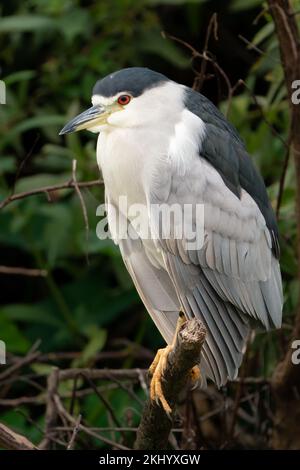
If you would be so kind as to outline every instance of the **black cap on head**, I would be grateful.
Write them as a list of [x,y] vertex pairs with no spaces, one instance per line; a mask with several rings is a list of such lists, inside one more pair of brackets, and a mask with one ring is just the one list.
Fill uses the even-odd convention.
[[108,97],[113,96],[120,92],[127,92],[136,97],[142,94],[146,90],[164,82],[169,81],[169,79],[164,75],[146,68],[138,67],[133,67],[131,68],[122,69],[107,76],[97,82],[93,89],[93,95],[97,94],[103,96]]

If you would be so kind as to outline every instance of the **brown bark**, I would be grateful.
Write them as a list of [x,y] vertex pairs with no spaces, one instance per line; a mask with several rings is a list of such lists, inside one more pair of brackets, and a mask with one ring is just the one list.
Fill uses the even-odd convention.
[[[275,24],[276,33],[278,38],[282,63],[290,108],[291,132],[291,148],[294,159],[296,178],[296,191],[297,195],[296,208],[298,235],[298,259],[300,259],[300,105],[292,103],[292,95],[293,91],[292,84],[294,80],[300,80],[300,38],[295,15],[289,0],[268,0],[269,7]],[[300,365],[293,364],[291,358],[293,352],[290,346],[283,361],[277,366],[272,379],[272,388],[274,393],[276,409],[275,414],[274,427],[271,444],[275,449],[300,449]],[[291,341],[300,338],[300,307],[299,305]]]

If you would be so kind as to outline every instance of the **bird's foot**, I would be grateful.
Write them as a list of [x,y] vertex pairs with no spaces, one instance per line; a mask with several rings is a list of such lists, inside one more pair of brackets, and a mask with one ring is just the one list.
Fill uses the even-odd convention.
[[[186,321],[184,314],[180,312],[172,344],[169,345],[165,348],[159,349],[151,365],[150,364],[149,372],[152,377],[150,385],[150,398],[157,403],[161,403],[161,404],[167,415],[171,414],[172,410],[169,404],[164,395],[162,386],[163,376],[165,370],[167,365],[168,356],[169,354],[175,346],[177,335],[180,329]],[[199,373],[193,372],[194,367],[191,371],[192,376],[199,377]]]
[[149,369],[149,372],[152,376],[150,386],[150,398],[157,403],[161,403],[161,404],[167,415],[171,414],[172,410],[169,404],[164,395],[162,387],[162,383],[164,371],[166,367],[167,363],[168,356],[173,347],[172,345],[168,345],[166,348],[158,349],[155,357]]
[[200,367],[197,365],[190,370],[190,379],[192,383],[192,390],[194,390],[198,386],[201,376],[201,374]]

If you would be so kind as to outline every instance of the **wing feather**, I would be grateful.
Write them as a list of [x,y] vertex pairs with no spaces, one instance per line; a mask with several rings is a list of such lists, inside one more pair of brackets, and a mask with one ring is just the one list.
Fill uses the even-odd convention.
[[[236,376],[249,330],[250,317],[267,328],[280,327],[282,307],[282,288],[279,264],[274,254],[274,234],[267,226],[265,215],[271,220],[271,210],[264,209],[264,215],[254,198],[242,187],[234,193],[211,163],[201,157],[201,142],[199,154],[192,156],[180,148],[180,162],[175,155],[169,155],[169,168],[164,167],[164,175],[169,174],[170,181],[168,185],[170,191],[167,197],[159,202],[165,204],[177,203],[183,208],[185,204],[190,203],[194,206],[201,203],[204,207],[204,245],[198,250],[189,249],[185,239],[176,239],[176,245],[169,240],[174,236],[174,231],[167,234],[167,240],[159,237],[159,246],[164,255],[166,269],[175,286],[180,302],[188,316],[196,316],[206,325],[208,332],[203,361],[208,374],[219,385]],[[149,203],[160,200],[154,189],[160,186],[156,179],[155,184],[150,184],[148,197]],[[185,114],[187,134],[189,133],[189,117]],[[265,197],[261,188],[260,193],[262,203],[266,204]],[[234,152],[234,143],[230,140],[229,152]],[[211,146],[211,152],[223,149]],[[188,224],[197,225],[197,220],[193,219]],[[150,217],[150,224],[155,226],[155,221]],[[158,232],[157,227],[153,229]]]

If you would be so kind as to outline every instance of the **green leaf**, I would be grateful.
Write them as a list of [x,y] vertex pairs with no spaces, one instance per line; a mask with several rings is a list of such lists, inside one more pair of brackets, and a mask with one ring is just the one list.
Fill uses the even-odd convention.
[[84,36],[88,36],[91,28],[91,21],[90,16],[88,11],[81,8],[82,9],[77,9],[72,11],[67,15],[62,16],[58,21],[59,26],[66,40],[69,42],[73,41],[76,36],[80,35]]
[[47,248],[47,259],[50,266],[54,268],[57,258],[61,255],[65,255],[68,251],[68,246],[70,242],[70,235],[72,232],[71,217],[70,210],[67,206],[60,204],[61,205],[43,207],[41,212],[48,217],[48,219],[43,234],[44,243]]
[[262,4],[261,0],[233,0],[230,4],[230,10],[234,11],[238,11],[247,10],[255,8],[260,5]]
[[35,15],[23,15],[19,14],[21,15],[1,17],[0,22],[0,33],[17,32],[24,32],[28,31],[30,32],[43,29],[52,29],[58,26],[55,20],[48,17]]
[[22,354],[27,352],[30,347],[30,343],[11,320],[6,317],[4,313],[1,308],[0,313],[0,339],[5,342],[6,346],[6,351],[13,353],[20,353]]
[[58,115],[47,115],[43,115],[37,116],[30,118],[24,120],[10,129],[1,140],[0,144],[2,148],[9,143],[12,143],[16,137],[19,137],[19,135],[28,131],[32,129],[46,128],[54,126],[58,127],[57,130],[65,124],[65,117]]
[[0,309],[0,315],[4,315],[8,319],[18,321],[48,325],[59,327],[62,325],[57,318],[46,311],[41,306],[37,306],[28,304],[12,304],[4,306]]
[[96,353],[102,350],[106,342],[107,336],[107,332],[105,329],[99,328],[95,325],[90,325],[87,327],[85,327],[84,332],[89,339],[88,343],[83,350],[81,357],[74,361],[74,367],[85,366],[89,361],[95,357]]
[[263,42],[265,40],[274,32],[274,23],[272,22],[270,22],[268,23],[262,27],[254,37],[252,41],[253,44],[257,46]]
[[18,82],[30,80],[36,76],[36,72],[32,70],[21,70],[23,71],[16,72],[9,75],[4,78],[4,81],[7,87],[13,84]]
[[16,169],[16,162],[14,157],[12,156],[1,156],[0,161],[0,175],[1,173],[10,172],[14,172]]
[[46,376],[50,375],[53,370],[53,365],[41,363],[34,362],[36,363],[31,364],[31,369],[37,374],[42,375],[46,375]]

